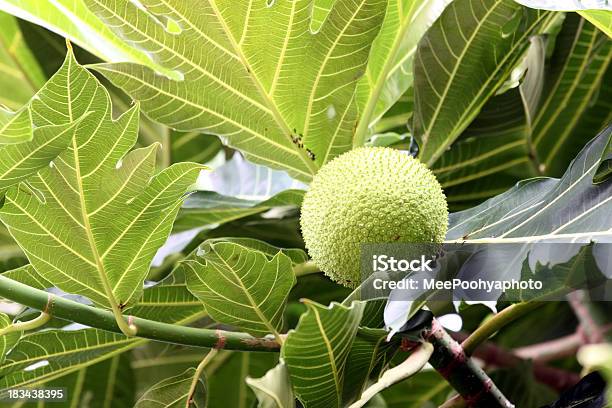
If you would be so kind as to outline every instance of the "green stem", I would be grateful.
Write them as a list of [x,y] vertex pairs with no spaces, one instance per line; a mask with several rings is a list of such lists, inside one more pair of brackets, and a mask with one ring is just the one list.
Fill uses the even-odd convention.
[[197,367],[189,390],[189,405],[191,404],[198,382],[205,368],[209,363],[217,354],[218,350],[212,348],[207,354],[201,362]]
[[468,356],[472,354],[478,346],[488,339],[499,330],[512,322],[544,304],[543,302],[524,302],[511,305],[486,321],[465,340],[463,341],[462,346],[464,351]]
[[[138,337],[164,342],[189,346],[234,350],[275,352],[279,350],[280,346],[273,338],[256,338],[246,333],[230,332],[219,330],[204,329],[185,327],[134,317],[128,317],[130,324],[137,328]],[[0,275],[0,296],[29,307],[40,310],[44,310],[51,315],[63,319],[107,331],[118,333],[122,333],[112,312],[96,308],[53,295],[41,290],[36,289]]]
[[50,315],[42,311],[39,316],[31,320],[23,322],[14,323],[6,327],[0,331],[0,337],[13,332],[34,330],[46,324],[51,319]]
[[301,264],[295,265],[293,269],[296,276],[296,277],[307,276],[305,275],[315,274],[320,272],[320,268],[315,265],[312,261],[308,261]]

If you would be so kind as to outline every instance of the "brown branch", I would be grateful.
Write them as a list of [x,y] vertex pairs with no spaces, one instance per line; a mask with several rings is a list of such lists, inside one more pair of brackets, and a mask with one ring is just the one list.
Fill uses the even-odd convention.
[[422,331],[422,338],[434,345],[434,351],[429,361],[432,366],[438,371],[461,396],[468,406],[478,408],[513,408],[514,406],[503,394],[483,370],[477,365],[475,361],[467,356],[460,344],[451,337],[443,328],[435,318],[431,325]]

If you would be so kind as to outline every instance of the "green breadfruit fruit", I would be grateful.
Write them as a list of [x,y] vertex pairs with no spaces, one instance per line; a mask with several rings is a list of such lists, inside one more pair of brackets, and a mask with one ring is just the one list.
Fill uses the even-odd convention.
[[419,161],[408,154],[390,148],[374,147],[363,147],[348,152],[336,158],[321,168],[314,178],[304,199],[301,214],[301,227],[306,246],[311,257],[317,266],[335,281],[349,287],[357,287],[361,281],[360,262],[360,245],[367,243],[440,243],[445,239],[448,223],[448,211],[445,196],[439,183],[431,171]]

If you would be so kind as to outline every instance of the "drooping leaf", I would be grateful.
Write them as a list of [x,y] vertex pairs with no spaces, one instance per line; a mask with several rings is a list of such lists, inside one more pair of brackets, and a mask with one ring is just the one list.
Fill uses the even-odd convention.
[[154,176],[156,145],[127,153],[136,141],[138,125],[138,106],[133,108],[114,121],[111,116],[110,97],[95,77],[77,63],[70,51],[62,68],[44,87],[32,104],[34,123],[62,124],[91,113],[79,126],[69,148],[58,156],[51,165],[28,179],[29,188],[12,189],[7,195],[0,217],[40,274],[65,292],[83,295],[99,305],[133,306],[142,293],[142,285],[155,252],[168,235],[185,193],[196,180],[201,166],[187,163],[173,166]]
[[258,400],[258,408],[292,408],[296,407],[295,398],[292,391],[288,371],[286,365],[281,361],[276,367],[268,371],[265,376],[257,379],[247,377],[246,382],[256,395]]
[[347,361],[365,307],[365,303],[354,302],[350,308],[337,304],[326,307],[306,300],[308,311],[302,316],[296,329],[288,334],[282,350],[282,356],[287,365],[295,394],[306,408],[329,408],[342,406],[343,386]]
[[451,214],[447,239],[472,242],[519,242],[541,240],[562,240],[574,242],[586,242],[603,240],[612,235],[612,182],[608,181],[594,186],[592,182],[604,150],[612,137],[612,127],[608,127],[589,143],[585,147],[568,168],[562,179],[537,178],[524,181],[506,192],[491,199],[469,210]]
[[413,131],[420,143],[420,157],[423,162],[433,164],[453,141],[466,129],[485,103],[503,83],[520,60],[529,45],[529,37],[539,32],[555,15],[550,12],[527,9],[511,0],[458,0],[450,4],[420,42],[415,59],[415,112],[413,118]]
[[263,253],[229,242],[209,242],[203,245],[196,260],[184,261],[181,265],[187,279],[188,288],[204,305],[208,313],[215,321],[238,327],[254,335],[279,334],[283,323],[283,313],[287,297],[296,280],[290,258],[279,251],[271,260]]
[[[136,403],[135,408],[151,408],[155,407],[164,408],[183,408],[188,407],[203,408],[207,406],[207,390],[205,378],[201,377],[195,378],[197,369],[191,368],[178,376],[168,378],[152,386]],[[195,380],[196,383],[192,390],[192,384]]]
[[83,0],[59,0],[51,2],[41,2],[25,0],[0,0],[0,9],[23,19],[42,26],[49,30],[68,38],[76,44],[105,61],[129,61],[154,66],[159,69],[141,49],[130,46],[124,42],[108,27],[88,9]]
[[[143,110],[152,118],[179,130],[201,130],[221,136],[230,145],[244,152],[249,159],[268,166],[287,170],[296,178],[308,181],[322,164],[351,147],[357,111],[352,95],[367,61],[370,46],[377,33],[385,11],[386,0],[337,0],[319,31],[313,34],[310,30],[312,0],[261,2],[257,3],[207,0],[195,8],[183,1],[171,0],[160,2],[145,0],[139,8],[131,1],[85,0],[89,7],[129,42],[144,50],[183,80],[175,81],[156,74],[147,67],[130,63],[96,65],[96,69],[143,104]],[[168,23],[177,28],[173,31],[164,28]]]
[[365,74],[357,86],[357,101],[360,111],[360,122],[355,139],[356,145],[361,145],[372,128],[412,85],[413,61],[418,42],[426,31],[440,15],[451,0],[392,0],[388,3],[386,15],[379,34],[373,44]]
[[[30,99],[44,83],[46,79],[41,68],[24,41],[23,35],[16,18],[3,12],[0,12],[0,86],[2,90],[0,96],[0,104],[14,110],[18,109]],[[0,128],[2,123],[0,118]]]
[[304,250],[295,248],[281,248],[260,240],[249,238],[218,238],[209,240],[207,242],[213,242],[217,241],[233,243],[249,249],[264,253],[269,261],[280,252],[289,257],[293,265],[301,264],[307,262],[309,258],[307,254]]
[[572,13],[567,15],[560,33],[557,37],[555,51],[550,62],[550,67],[545,74],[543,85],[543,97],[539,105],[530,107],[537,113],[533,118],[531,140],[543,173],[553,176],[560,176],[573,158],[590,139],[603,127],[607,125],[605,112],[599,115],[599,125],[584,126],[580,119],[597,98],[602,80],[612,59],[612,41],[594,26],[576,14]]

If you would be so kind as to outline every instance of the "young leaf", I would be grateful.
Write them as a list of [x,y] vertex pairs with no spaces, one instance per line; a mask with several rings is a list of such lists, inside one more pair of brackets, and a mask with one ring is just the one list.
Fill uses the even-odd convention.
[[531,108],[537,112],[532,124],[531,140],[539,162],[546,174],[553,176],[561,175],[573,158],[601,127],[609,124],[606,120],[605,113],[599,116],[600,123],[596,128],[584,126],[580,120],[591,105],[600,91],[601,82],[612,59],[612,41],[604,34],[588,22],[574,13],[567,15],[560,33],[557,37],[555,51],[551,59],[550,68],[545,74],[545,81],[540,84],[543,88],[543,99],[539,105]]
[[347,360],[364,311],[365,303],[355,302],[349,308],[338,304],[327,307],[306,300],[307,311],[301,318],[295,330],[289,333],[283,346],[282,355],[287,365],[296,395],[306,408],[338,408],[342,406],[343,385]]
[[268,371],[265,376],[257,379],[247,377],[246,382],[256,395],[258,400],[258,408],[294,408],[296,405],[294,396],[292,390],[288,371],[285,363],[281,361],[276,367]]
[[168,378],[151,387],[136,403],[135,408],[149,408],[153,407],[166,408],[205,408],[207,405],[207,389],[204,377],[194,378],[196,374],[196,369],[190,368],[180,375]]
[[360,112],[360,122],[356,132],[355,145],[362,145],[370,130],[404,93],[412,86],[413,78],[413,61],[419,40],[440,15],[450,0],[390,0],[388,4],[385,18],[379,34],[373,44],[365,75],[358,84],[356,97]]
[[91,112],[78,128],[69,148],[57,157],[51,165],[28,179],[28,188],[14,188],[7,195],[0,217],[40,274],[65,292],[86,296],[96,304],[112,308],[117,317],[117,309],[133,305],[142,294],[142,285],[155,252],[168,235],[185,193],[196,180],[202,166],[186,163],[175,165],[154,176],[157,145],[127,153],[136,141],[138,125],[138,106],[134,107],[115,121],[111,118],[111,106],[108,94],[95,78],[75,61],[70,51],[64,64],[31,104],[35,123],[69,123]]
[[430,165],[434,163],[476,116],[484,104],[504,82],[529,46],[529,37],[535,34],[555,15],[550,12],[527,9],[511,0],[459,0],[451,3],[421,41],[415,59],[415,113],[413,117],[414,134],[420,142],[420,159]]
[[271,260],[264,253],[246,248],[238,244],[222,242],[208,242],[200,250],[198,260],[182,262],[182,267],[185,273],[189,290],[201,300],[210,316],[217,322],[239,327],[256,336],[269,334],[271,333],[278,337],[283,323],[283,313],[287,297],[296,280],[292,267],[291,259],[279,251]]
[[158,66],[147,57],[146,53],[135,47],[131,47],[124,42],[97,18],[86,6],[84,0],[57,0],[42,3],[25,0],[0,0],[0,9],[23,19],[42,26],[69,39],[92,54],[102,59],[111,61],[115,60],[136,62],[158,68]]
[[385,11],[386,0],[336,0],[319,32],[310,32],[312,0],[279,0],[272,2],[239,2],[224,0],[205,0],[196,7],[179,0],[141,1],[142,8],[127,0],[85,0],[91,9],[120,35],[174,72],[174,80],[157,74],[147,67],[128,63],[95,65],[96,69],[136,99],[142,101],[143,109],[150,117],[178,130],[201,130],[221,136],[232,146],[244,152],[249,159],[269,166],[286,170],[299,179],[309,181],[322,164],[350,148],[357,119],[357,109],[352,97],[358,80],[367,62],[370,47],[377,33]]

